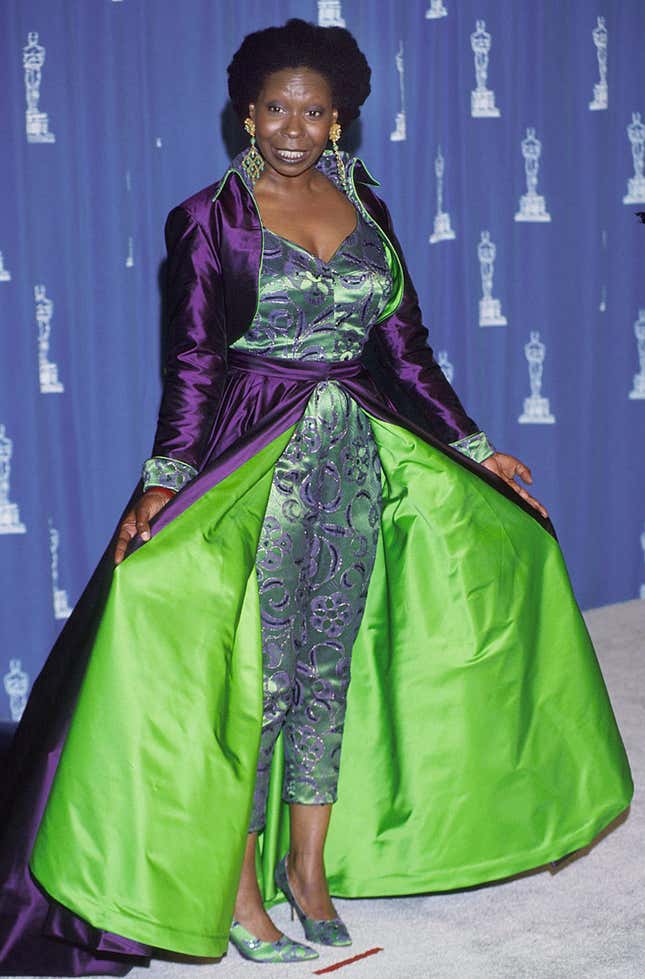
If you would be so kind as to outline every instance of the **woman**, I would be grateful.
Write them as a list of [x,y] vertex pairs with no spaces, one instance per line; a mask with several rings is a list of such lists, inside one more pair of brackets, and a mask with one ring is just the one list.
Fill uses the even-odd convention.
[[[244,956],[260,961],[299,960],[319,953],[277,931],[266,910],[284,892],[313,943],[347,945],[351,940],[329,897],[407,894],[466,886],[545,864],[587,844],[628,805],[633,789],[629,766],[605,687],[546,509],[513,479],[533,480],[524,463],[492,448],[433,360],[408,272],[387,211],[363,162],[339,150],[338,137],[368,95],[370,70],[348,31],[295,21],[247,36],[228,68],[231,99],[252,138],[221,179],[172,209],[167,222],[171,341],[154,449],[110,547],[34,686],[12,753],[4,873],[11,886],[4,907],[4,967],[58,974],[121,973],[155,946],[193,955],[222,955],[230,938]],[[46,726],[46,746],[41,748],[36,725]]]

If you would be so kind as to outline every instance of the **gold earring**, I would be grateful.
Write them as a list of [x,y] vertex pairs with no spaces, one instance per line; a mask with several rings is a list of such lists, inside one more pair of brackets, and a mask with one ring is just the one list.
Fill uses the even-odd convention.
[[255,137],[255,123],[249,116],[244,120],[244,128],[251,137],[251,144],[247,152],[242,159],[241,165],[251,180],[254,185],[265,168],[265,162],[263,158],[256,148]]
[[340,138],[342,130],[340,125],[338,122],[334,122],[330,127],[329,132],[329,139],[331,140],[336,159],[337,167],[341,182],[345,190],[347,191],[347,186],[345,166],[338,147],[338,141]]

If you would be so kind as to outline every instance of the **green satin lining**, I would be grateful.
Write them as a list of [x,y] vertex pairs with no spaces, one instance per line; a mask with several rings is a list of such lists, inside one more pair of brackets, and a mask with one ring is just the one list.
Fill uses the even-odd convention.
[[398,308],[401,302],[403,291],[403,274],[401,263],[395,250],[388,238],[377,223],[366,214],[369,220],[371,220],[377,230],[383,241],[385,254],[392,279],[392,289],[388,300],[382,312],[375,321],[376,325],[391,316]]
[[365,219],[375,228],[382,240],[392,282],[392,286],[389,298],[380,314],[374,322],[375,325],[385,320],[397,310],[401,302],[404,290],[404,278],[402,265],[398,255],[389,238],[367,210],[357,192],[353,176],[355,163],[351,168],[351,179],[352,193],[350,197],[355,206],[359,208]]
[[[354,176],[355,165],[360,160],[373,184],[380,185],[369,173],[363,161],[356,157],[351,160],[349,168],[350,174],[351,191],[348,195],[356,207],[360,208],[362,214],[376,229],[383,241],[386,256],[392,280],[392,289],[390,297],[379,317],[375,320],[375,324],[384,320],[397,310],[402,300],[404,289],[404,277],[402,265],[396,250],[385,233],[367,210],[357,192]],[[229,167],[222,178],[216,193],[212,198],[212,202],[216,201],[224,188],[230,174],[236,173],[249,193],[253,201],[260,224],[262,224],[258,205],[254,195],[244,175],[234,167]],[[259,304],[260,282],[264,245],[263,240],[258,273],[258,301],[254,315],[255,319]],[[334,166],[332,170],[335,181],[340,186],[337,172]],[[325,149],[323,156],[333,156],[333,151]],[[348,154],[343,153],[343,158],[347,164],[350,158]]]
[[[594,651],[573,594],[559,545],[533,517],[466,468],[404,429],[369,416],[382,464],[383,507],[377,554],[359,633],[354,648],[337,801],[333,808],[325,856],[332,894],[344,896],[396,895],[466,887],[542,865],[590,842],[629,802],[634,791],[629,764]],[[252,797],[261,715],[261,651],[255,551],[276,461],[293,432],[294,425],[190,507],[118,566],[31,859],[32,871],[48,893],[99,928],[185,954],[218,956],[225,953]],[[287,806],[280,799],[282,752],[275,750],[265,832],[259,842],[257,859],[261,889],[269,905],[278,899],[272,879],[275,862],[288,846]]]

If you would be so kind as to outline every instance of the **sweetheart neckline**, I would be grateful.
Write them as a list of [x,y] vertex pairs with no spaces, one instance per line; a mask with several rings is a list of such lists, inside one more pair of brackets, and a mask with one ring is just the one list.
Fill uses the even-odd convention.
[[280,240],[300,250],[313,259],[324,265],[329,265],[337,255],[342,247],[356,232],[359,226],[359,215],[357,211],[356,216],[356,222],[354,227],[339,244],[328,260],[324,260],[319,256],[311,252],[303,246],[277,233],[263,224],[262,229]]

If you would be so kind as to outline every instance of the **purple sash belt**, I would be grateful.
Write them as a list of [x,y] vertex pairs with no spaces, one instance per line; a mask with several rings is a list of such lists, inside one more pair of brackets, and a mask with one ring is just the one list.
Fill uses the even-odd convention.
[[247,352],[228,348],[228,369],[298,380],[324,380],[356,377],[367,372],[360,357],[342,361],[296,360],[253,355]]

